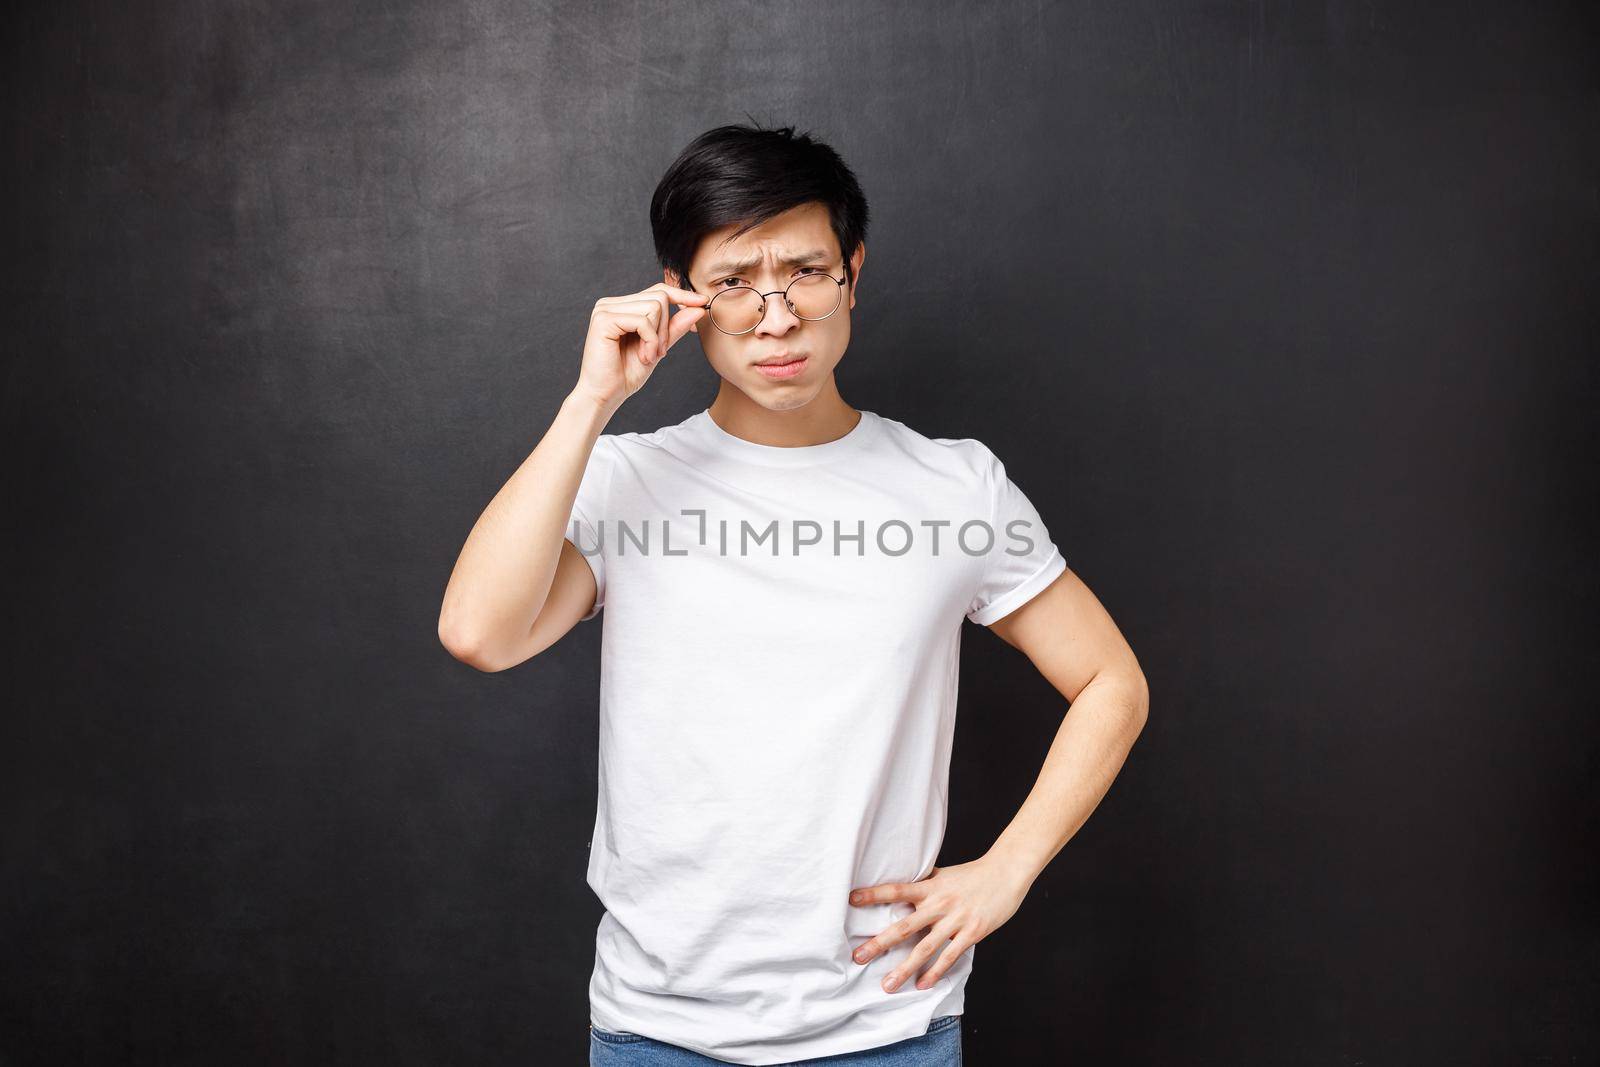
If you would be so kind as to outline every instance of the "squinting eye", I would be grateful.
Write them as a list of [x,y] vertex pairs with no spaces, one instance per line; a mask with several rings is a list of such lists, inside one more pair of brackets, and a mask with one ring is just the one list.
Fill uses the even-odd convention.
[[[749,284],[739,276],[731,276],[712,283],[714,288],[722,288],[726,282],[736,282],[745,285]],[[817,273],[826,273],[825,268],[808,266],[797,268],[797,270],[809,271]]]

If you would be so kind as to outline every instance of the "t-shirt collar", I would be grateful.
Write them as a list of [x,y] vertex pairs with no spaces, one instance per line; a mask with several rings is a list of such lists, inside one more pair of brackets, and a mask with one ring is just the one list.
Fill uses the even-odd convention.
[[801,467],[833,462],[854,454],[862,447],[877,428],[878,415],[863,409],[855,426],[842,437],[818,444],[801,446],[778,446],[755,443],[731,434],[718,425],[704,408],[690,419],[690,426],[712,452],[750,463],[773,467]]

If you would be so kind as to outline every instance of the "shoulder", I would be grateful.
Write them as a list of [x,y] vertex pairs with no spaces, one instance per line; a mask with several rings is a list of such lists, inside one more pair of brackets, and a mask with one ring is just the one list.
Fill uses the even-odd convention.
[[908,456],[949,476],[957,478],[979,489],[988,490],[992,487],[998,474],[1003,473],[999,460],[991,449],[981,440],[973,437],[931,437],[897,420],[880,417],[885,436],[893,447],[903,450]]
[[682,434],[679,426],[669,426],[647,432],[636,432],[602,433],[596,440],[593,453],[597,460],[609,465],[628,466],[653,454],[658,455],[671,449],[672,443]]

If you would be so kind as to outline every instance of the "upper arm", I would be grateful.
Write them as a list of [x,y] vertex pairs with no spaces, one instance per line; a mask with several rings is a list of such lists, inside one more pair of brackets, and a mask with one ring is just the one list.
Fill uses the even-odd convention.
[[563,538],[554,577],[544,605],[528,633],[526,658],[538,654],[558,641],[580,621],[594,616],[599,586],[590,563],[569,538]]
[[527,632],[493,657],[475,656],[468,660],[480,670],[495,673],[517,666],[555,644],[579,621],[592,613],[597,591],[595,577],[584,557],[569,539],[561,541],[555,573],[544,604]]
[[553,645],[579,622],[595,617],[604,604],[607,572],[602,533],[605,518],[608,514],[614,438],[603,434],[596,441],[577,490],[560,549],[554,576],[544,605],[525,638],[527,659]]
[[[1006,642],[1020,649],[1070,702],[1075,701],[1087,685],[1097,677],[1123,677],[1144,704],[1144,679],[1131,649],[1101,603],[1065,562],[1040,512],[991,450],[977,442],[976,458],[989,494],[993,530],[1007,532],[1005,547],[997,540],[984,560],[980,579],[966,618],[995,632]],[[1026,548],[1013,547],[1013,538]]]
[[1028,601],[989,625],[989,629],[1022,652],[1071,703],[1092,680],[1101,673],[1122,675],[1142,690],[1145,682],[1136,657],[1114,621],[1091,590],[1069,567],[1052,583]]

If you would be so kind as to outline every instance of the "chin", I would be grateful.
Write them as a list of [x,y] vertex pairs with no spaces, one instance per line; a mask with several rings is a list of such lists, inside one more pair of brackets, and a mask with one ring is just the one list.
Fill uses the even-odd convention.
[[760,377],[759,373],[752,370],[751,375],[754,379],[747,388],[730,381],[753,403],[769,411],[777,412],[790,411],[803,407],[814,399],[820,393],[820,387],[815,385],[797,386],[791,385],[778,388],[770,388],[773,384]]
[[814,399],[818,392],[815,388],[802,393],[795,390],[786,390],[782,395],[773,397],[770,402],[761,405],[772,411],[790,411],[803,407]]

